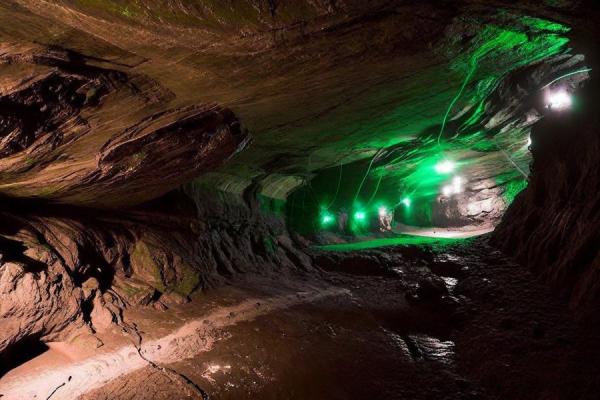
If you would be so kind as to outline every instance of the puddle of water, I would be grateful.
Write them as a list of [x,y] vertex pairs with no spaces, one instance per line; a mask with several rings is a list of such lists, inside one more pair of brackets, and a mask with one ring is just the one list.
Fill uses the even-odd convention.
[[455,349],[455,345],[453,341],[442,341],[436,338],[425,335],[409,335],[408,338],[417,349],[420,356],[423,360],[429,361],[440,362],[446,364],[452,364],[454,359]]
[[414,361],[425,361],[440,362],[447,365],[453,364],[455,352],[455,343],[452,341],[444,341],[427,335],[419,334],[403,336],[386,330],[386,332],[392,339],[395,346],[401,349],[406,356]]
[[201,374],[202,377],[212,383],[216,382],[215,381],[214,377],[212,376],[218,373],[225,374],[229,374],[231,370],[231,365],[227,364],[209,364],[205,371]]
[[433,258],[437,262],[451,262],[458,263],[462,260],[459,256],[452,254],[444,253],[446,254],[440,254]]
[[452,293],[453,289],[454,289],[458,282],[458,281],[456,278],[448,277],[441,276],[441,279],[444,281],[447,288],[450,293]]
[[405,340],[401,336],[397,334],[384,329],[389,336],[391,337],[393,342],[396,347],[400,348],[403,354],[409,359],[413,359],[413,356]]
[[405,271],[403,266],[397,266],[395,265],[391,267],[391,270],[399,276],[401,277],[404,275]]

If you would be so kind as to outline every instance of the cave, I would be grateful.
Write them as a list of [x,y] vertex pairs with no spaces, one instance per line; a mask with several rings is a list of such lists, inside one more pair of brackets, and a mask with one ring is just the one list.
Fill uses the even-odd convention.
[[593,0],[426,0],[414,2],[391,0],[5,0],[0,3],[0,400],[203,399],[596,400],[600,391],[600,115],[599,54],[600,4]]

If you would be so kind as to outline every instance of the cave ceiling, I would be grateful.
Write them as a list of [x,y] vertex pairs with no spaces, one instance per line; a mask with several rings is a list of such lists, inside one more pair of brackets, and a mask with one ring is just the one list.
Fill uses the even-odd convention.
[[299,1],[134,0],[7,0],[0,3],[0,101],[3,105],[0,150],[0,193],[10,196],[46,198],[68,203],[97,206],[131,205],[155,198],[193,178],[227,191],[240,192],[257,181],[266,195],[282,199],[321,170],[370,159],[369,180],[386,179],[389,187],[399,182],[426,195],[440,185],[430,171],[440,158],[453,157],[467,174],[480,180],[526,176],[529,160],[528,127],[540,117],[535,95],[542,86],[564,73],[585,67],[585,60],[570,49],[569,20],[577,21],[578,1],[512,2],[449,1],[437,2],[303,0]]

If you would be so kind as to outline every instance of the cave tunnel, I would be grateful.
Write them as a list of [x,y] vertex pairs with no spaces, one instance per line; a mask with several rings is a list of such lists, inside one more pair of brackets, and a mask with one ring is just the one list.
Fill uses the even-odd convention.
[[596,0],[429,0],[414,2],[395,0],[5,0],[0,3],[0,400],[54,399],[176,399],[569,400],[600,399],[600,117],[599,52],[600,6]]

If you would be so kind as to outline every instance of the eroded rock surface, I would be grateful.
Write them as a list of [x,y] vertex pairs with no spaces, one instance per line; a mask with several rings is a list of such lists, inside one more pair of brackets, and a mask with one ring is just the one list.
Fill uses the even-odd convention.
[[199,105],[180,108],[168,107],[174,95],[170,91],[146,76],[94,65],[96,60],[68,50],[35,46],[27,47],[3,43],[0,67],[3,78],[2,83],[0,125],[0,193],[14,197],[35,197],[88,206],[112,207],[136,204],[158,197],[200,174],[216,167],[242,147],[246,139],[246,133],[232,112],[216,105]]
[[597,86],[593,85],[582,91],[579,98],[580,108],[574,112],[552,115],[534,128],[532,136],[534,161],[528,188],[518,196],[494,234],[494,243],[529,267],[554,287],[556,291],[570,300],[571,305],[579,314],[596,319],[595,315],[599,303],[600,231],[600,169],[600,137],[598,133],[599,119],[595,108],[598,103]]
[[3,225],[0,231],[2,250],[0,289],[2,294],[0,337],[0,353],[24,338],[33,337],[46,341],[64,337],[81,327],[91,331],[107,329],[112,324],[122,324],[122,311],[130,305],[150,305],[164,310],[173,304],[185,303],[193,291],[207,288],[246,272],[269,274],[311,269],[312,261],[291,239],[281,217],[268,210],[261,211],[253,192],[248,194],[245,200],[237,196],[223,194],[217,195],[208,189],[189,185],[186,196],[180,192],[140,209],[123,212],[108,212],[46,205],[41,213],[37,204],[18,204],[19,216],[15,217],[15,207],[2,212]]

